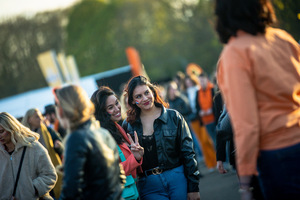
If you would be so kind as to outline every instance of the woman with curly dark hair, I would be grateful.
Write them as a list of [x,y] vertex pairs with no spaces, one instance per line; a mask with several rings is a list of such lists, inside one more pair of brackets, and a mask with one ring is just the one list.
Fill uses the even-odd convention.
[[142,166],[143,172],[138,174],[138,187],[141,200],[149,199],[192,200],[200,199],[199,188],[199,173],[193,147],[193,141],[187,124],[182,115],[178,112],[171,109],[167,109],[168,105],[162,99],[159,95],[157,88],[148,81],[146,77],[142,76],[136,76],[129,81],[125,89],[128,96],[128,103],[130,107],[127,113],[127,121],[123,122],[124,129],[131,134],[135,131],[141,144],[145,149]]
[[[116,141],[119,147],[120,159],[123,153],[126,160],[121,162],[125,172],[126,177],[131,176],[136,179],[137,170],[141,171],[141,167],[144,150],[139,144],[137,139],[135,143],[129,134],[129,138],[126,133],[122,127],[117,123],[122,119],[121,112],[121,105],[116,95],[113,90],[106,86],[102,86],[92,94],[91,100],[95,107],[95,117],[100,123],[103,128],[107,129]],[[127,199],[125,195],[123,194],[123,198]],[[136,132],[134,137],[137,138]],[[138,192],[135,196],[138,197]]]
[[240,189],[243,199],[251,199],[251,190],[249,186],[251,176],[258,173],[259,178],[265,198],[274,200],[281,199],[300,199],[300,172],[298,168],[300,164],[300,134],[299,122],[300,116],[299,112],[300,76],[300,51],[299,44],[288,33],[283,30],[270,27],[272,23],[277,20],[271,4],[269,0],[216,0],[217,29],[221,42],[226,44],[220,57],[218,69],[218,82],[226,103],[233,124],[235,141],[237,152],[237,167],[240,178]]

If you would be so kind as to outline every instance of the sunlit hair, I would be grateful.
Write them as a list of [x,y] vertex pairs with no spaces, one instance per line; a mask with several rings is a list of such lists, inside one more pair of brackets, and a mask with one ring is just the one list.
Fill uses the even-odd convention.
[[175,81],[170,81],[167,86],[167,91],[166,95],[167,93],[166,97],[167,101],[171,100],[170,97],[169,93],[171,88],[172,88],[176,91],[175,94],[177,96],[179,96],[180,93],[178,89],[178,86]]
[[25,115],[22,120],[22,124],[27,127],[31,129],[31,126],[28,121],[29,121],[29,118],[33,116],[36,112],[40,112],[39,111],[37,108],[33,108],[28,110],[27,111],[25,114]]
[[193,87],[194,86],[200,85],[200,83],[197,75],[193,74],[189,75],[186,75],[184,81],[184,89],[186,90],[187,89],[186,80],[188,79],[193,83]]
[[159,95],[159,89],[154,85],[150,83],[146,77],[142,76],[136,76],[132,78],[131,78],[128,83],[125,89],[123,90],[127,93],[128,97],[128,103],[130,107],[128,111],[127,112],[127,120],[129,123],[133,123],[140,114],[141,110],[137,105],[132,103],[133,101],[133,94],[134,90],[137,86],[144,85],[148,86],[152,92],[154,96],[154,102],[155,106],[159,107],[163,106],[167,108],[170,106],[165,102],[163,100]]
[[75,129],[80,125],[88,120],[93,116],[94,110],[94,106],[93,104],[88,97],[87,93],[81,87],[74,85],[71,85],[58,89],[55,90],[55,94],[59,103],[59,105],[63,111],[64,115],[68,120],[69,121],[71,130]]
[[216,0],[215,14],[217,15],[216,30],[218,32],[221,42],[226,44],[231,36],[236,36],[237,30],[242,30],[253,35],[260,33],[264,33],[266,26],[276,22],[276,17],[272,5],[269,0],[248,0],[244,1],[240,0]]
[[175,82],[177,79],[178,83],[178,88],[179,90],[183,90],[184,88],[183,89],[184,84],[185,74],[183,72],[179,71],[178,71],[175,76],[174,78]]
[[106,110],[106,102],[109,96],[114,95],[117,99],[117,97],[113,90],[108,87],[104,86],[102,86],[92,94],[91,100],[93,103],[95,107],[95,118],[99,121],[100,121],[101,126],[109,131],[118,144],[122,144],[122,138],[120,133],[115,124],[116,123],[111,120],[111,116]]
[[120,96],[120,100],[122,111],[121,109],[122,119],[124,119],[127,117],[127,113],[126,115],[128,108],[129,110],[128,97],[128,96],[126,92],[124,90]]
[[22,145],[30,146],[31,142],[34,141],[38,140],[40,136],[36,133],[32,131],[28,128],[21,124],[18,120],[8,113],[4,112],[1,112],[0,115],[0,125],[7,131],[11,133],[11,140],[14,145],[18,144],[17,143],[17,142]]

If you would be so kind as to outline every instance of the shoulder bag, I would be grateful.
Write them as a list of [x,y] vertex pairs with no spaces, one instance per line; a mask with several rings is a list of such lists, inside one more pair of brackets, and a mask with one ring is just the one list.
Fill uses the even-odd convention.
[[19,166],[16,179],[14,186],[13,194],[12,195],[12,199],[15,199],[14,195],[15,197],[15,195],[18,182],[20,174],[20,173],[22,166],[23,161],[27,146],[25,146],[23,150]]
[[[126,175],[126,180],[125,187],[123,191],[122,196],[125,200],[134,200],[138,199],[139,196],[135,181],[132,175],[128,175],[127,177]],[[118,148],[120,158],[123,163],[126,159],[124,155],[119,146],[117,146]]]

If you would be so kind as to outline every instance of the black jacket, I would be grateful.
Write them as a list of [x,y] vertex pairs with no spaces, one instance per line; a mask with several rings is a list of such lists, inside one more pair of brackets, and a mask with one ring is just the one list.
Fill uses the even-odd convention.
[[235,149],[233,139],[233,132],[231,124],[230,118],[225,105],[224,104],[223,109],[223,110],[218,120],[218,122],[216,128],[217,135],[216,140],[216,153],[217,161],[223,161],[223,163],[226,159],[226,144],[228,141],[229,145],[229,161],[231,165],[235,168]]
[[182,114],[186,121],[187,120],[188,116],[189,115],[193,112],[192,111],[189,105],[188,99],[183,95],[179,95],[181,96],[177,96],[174,100],[170,100],[168,101],[169,105],[170,108],[176,110],[181,114]]
[[[154,121],[154,132],[156,144],[159,167],[166,170],[174,168],[183,165],[184,167],[185,176],[187,177],[188,187],[188,192],[199,192],[199,173],[197,165],[197,161],[195,159],[195,153],[193,149],[193,142],[192,137],[187,124],[182,115],[178,112],[174,110],[162,107],[162,111],[161,116]],[[140,143],[142,140],[143,130],[141,120],[137,119],[133,124],[130,124],[125,121],[123,123],[123,127],[127,133],[132,134],[136,130]],[[142,142],[140,145],[143,146]]]
[[122,199],[121,196],[122,191],[120,178],[119,157],[116,143],[109,133],[109,132],[102,128],[92,128],[91,121],[87,121],[70,134],[67,139],[65,149],[64,174],[62,191],[61,194],[60,199],[66,199],[75,200],[75,199],[116,200]]

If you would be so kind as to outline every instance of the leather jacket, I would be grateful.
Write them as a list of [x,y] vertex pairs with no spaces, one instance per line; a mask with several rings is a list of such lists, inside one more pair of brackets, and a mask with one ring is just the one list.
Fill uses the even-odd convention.
[[[193,147],[193,142],[191,134],[187,124],[183,117],[180,113],[176,111],[171,109],[167,109],[162,106],[162,112],[159,118],[155,119],[154,124],[154,133],[156,144],[159,167],[165,170],[171,169],[183,165],[184,167],[184,171],[187,178],[188,186],[188,192],[199,192],[199,173],[197,165],[197,161],[195,159],[195,153]],[[140,145],[143,146],[142,142],[143,128],[139,117],[133,124],[130,124],[124,120],[123,125],[124,130],[128,133],[132,135],[136,130],[140,143]]]
[[73,200],[77,199],[118,200],[122,199],[121,195],[122,191],[121,186],[119,162],[119,157],[116,143],[108,131],[102,128],[95,128],[92,124],[91,120],[88,120],[67,136],[64,157],[64,172],[63,185],[60,199],[68,199]]

